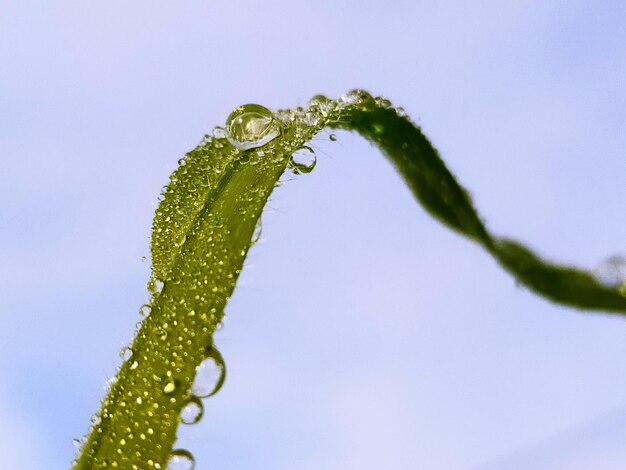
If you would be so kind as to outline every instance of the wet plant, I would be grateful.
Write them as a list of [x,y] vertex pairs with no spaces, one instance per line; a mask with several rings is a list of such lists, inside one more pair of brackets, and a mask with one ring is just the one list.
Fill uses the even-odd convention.
[[152,295],[149,304],[141,306],[142,321],[130,346],[122,351],[123,363],[114,378],[73,465],[75,469],[109,468],[136,469],[193,469],[194,457],[187,449],[173,449],[178,425],[191,425],[202,419],[204,399],[218,392],[225,378],[226,368],[222,357],[213,343],[213,333],[222,320],[224,308],[231,295],[250,247],[258,240],[262,210],[283,173],[306,174],[315,169],[315,152],[305,144],[324,128],[354,131],[375,144],[397,169],[421,205],[436,219],[480,245],[522,284],[549,300],[580,309],[626,314],[626,260],[612,257],[595,273],[544,261],[521,243],[492,234],[481,220],[466,190],[457,181],[423,133],[400,108],[394,108],[388,100],[356,89],[336,100],[316,95],[306,108],[272,111],[253,103],[234,109],[223,127],[218,127],[180,161],[161,197],[153,222],[151,246],[152,273],[148,288]]

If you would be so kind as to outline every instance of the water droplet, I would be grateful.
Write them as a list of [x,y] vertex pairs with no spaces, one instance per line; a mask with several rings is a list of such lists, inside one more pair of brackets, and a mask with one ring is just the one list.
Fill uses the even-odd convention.
[[377,97],[376,99],[375,97],[375,102],[378,107],[385,108],[390,108],[392,107],[392,103],[387,99],[383,97]]
[[79,448],[81,447],[83,443],[81,439],[75,438],[72,441],[74,447],[78,449]]
[[124,362],[125,361],[126,361],[132,357],[133,353],[133,351],[131,347],[129,346],[125,346],[120,352],[120,356]]
[[196,396],[192,396],[187,403],[186,403],[181,412],[181,417],[180,419],[183,424],[194,424],[200,421],[203,415],[204,411],[204,407],[202,401]]
[[291,123],[295,118],[294,113],[292,110],[278,110],[274,115],[275,119],[276,119],[281,122],[287,124]]
[[334,142],[337,141],[337,136],[334,134],[330,134],[329,139],[330,137],[330,140]]
[[323,117],[327,117],[333,110],[335,106],[335,102],[329,99],[323,95],[316,95],[310,100],[309,105],[311,111],[321,114]]
[[363,90],[358,89],[354,89],[343,95],[342,94],[341,100],[348,105],[352,105],[363,104],[368,101],[372,99],[372,96],[367,92]]
[[142,318],[146,318],[150,313],[151,312],[151,308],[150,305],[146,304],[145,304],[141,306],[139,310],[139,313]]
[[141,259],[142,262],[146,262],[147,260],[147,256],[142,256]]
[[616,255],[610,257],[605,260],[594,270],[594,274],[598,282],[604,286],[610,288],[619,288],[626,285],[626,256]]
[[308,112],[303,116],[302,120],[306,125],[311,126],[317,126],[320,122],[320,115],[313,112]]
[[212,133],[214,137],[220,139],[226,137],[227,135],[226,129],[225,129],[222,127],[218,126],[214,127],[214,128]]
[[195,460],[192,454],[188,450],[184,449],[177,449],[173,450],[168,461],[166,470],[193,470],[195,467]]
[[156,279],[151,279],[148,284],[148,289],[152,294],[156,294],[161,292],[163,288],[164,284],[162,280]]
[[226,125],[227,138],[232,145],[239,149],[244,150],[259,147],[273,140],[279,133],[277,124],[274,115],[269,109],[257,104],[247,104],[237,108],[229,115]]
[[205,398],[216,394],[220,389],[225,381],[226,373],[226,369],[224,360],[220,352],[213,346],[208,346],[205,358],[198,367],[194,381],[191,387],[191,392],[194,396]]
[[176,388],[177,385],[175,380],[171,378],[169,378],[169,379],[166,383],[163,389],[163,392],[168,395],[174,393],[177,387]]
[[312,97],[309,102],[309,106],[313,107],[314,106],[319,106],[330,102],[330,99],[324,95],[320,94],[319,94]]
[[262,235],[262,221],[260,217],[257,220],[252,238],[251,242],[253,245],[258,243]]
[[307,174],[313,171],[316,165],[316,156],[312,148],[305,146],[303,148],[297,151],[292,155],[289,165],[292,170],[294,174]]

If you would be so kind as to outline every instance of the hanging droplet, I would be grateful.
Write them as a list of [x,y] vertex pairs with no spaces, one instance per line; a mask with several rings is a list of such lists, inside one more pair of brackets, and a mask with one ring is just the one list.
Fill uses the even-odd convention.
[[333,142],[337,141],[337,136],[334,134],[330,134],[329,139]]
[[598,282],[604,286],[610,288],[619,288],[626,285],[626,256],[615,255],[610,257],[602,262],[594,271],[594,274]]
[[81,439],[75,438],[72,440],[73,446],[77,449],[78,449],[82,446],[83,442]]
[[191,388],[191,392],[194,396],[205,398],[216,394],[220,389],[225,381],[226,373],[226,368],[224,360],[220,352],[213,346],[208,346],[205,358],[200,364],[197,369],[195,378]]
[[177,449],[173,450],[168,461],[166,470],[193,470],[195,467],[195,460],[192,454],[188,450],[184,449]]
[[203,415],[204,411],[204,407],[202,402],[199,397],[192,395],[188,402],[185,405],[182,410],[180,419],[183,424],[194,424],[200,421]]
[[230,143],[237,148],[243,150],[259,147],[269,142],[278,136],[279,130],[274,115],[269,109],[257,104],[246,104],[235,109],[229,116],[226,123],[226,136]]
[[313,171],[316,165],[316,156],[312,148],[307,146],[305,146],[293,154],[289,163],[289,165],[292,170],[294,174],[307,174]]

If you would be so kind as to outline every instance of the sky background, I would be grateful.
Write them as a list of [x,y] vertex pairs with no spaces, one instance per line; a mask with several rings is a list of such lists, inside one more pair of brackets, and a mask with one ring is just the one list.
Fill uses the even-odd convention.
[[[387,96],[422,126],[495,232],[520,239],[553,260],[593,268],[605,257],[626,252],[626,48],[626,3],[622,1],[277,1],[0,1],[0,388],[0,468],[66,470],[74,454],[72,439],[82,437],[139,318],[138,309],[145,301],[151,221],[158,195],[180,157],[241,103],[256,102],[271,108],[301,106],[319,92],[335,97],[355,87]],[[195,453],[198,469],[358,470],[543,470],[624,469],[626,455],[626,321],[600,313],[588,314],[554,305],[518,286],[484,251],[427,216],[380,153],[360,138],[341,131],[333,143],[326,131],[312,141],[319,159],[315,171],[285,184],[275,192],[263,217],[263,242],[253,248],[216,341],[227,362],[228,376],[221,393],[205,402],[205,417],[198,425],[181,428],[179,445]]]

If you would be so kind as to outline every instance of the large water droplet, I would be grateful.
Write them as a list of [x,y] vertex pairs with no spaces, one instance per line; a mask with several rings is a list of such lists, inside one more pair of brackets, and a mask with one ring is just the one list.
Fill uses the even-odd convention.
[[167,466],[167,470],[193,470],[195,467],[195,460],[192,454],[188,450],[184,449],[177,449],[173,450],[168,461]]
[[229,116],[226,123],[227,138],[232,145],[239,149],[244,150],[259,147],[271,141],[278,135],[279,131],[274,115],[269,109],[257,104],[246,104],[235,109]]
[[208,397],[217,393],[224,383],[226,375],[226,368],[225,363],[221,354],[214,346],[210,346],[207,350],[205,358],[198,367],[194,381],[191,387],[191,393],[198,397]]
[[182,410],[180,419],[183,424],[194,424],[199,422],[203,415],[204,411],[204,407],[202,401],[196,396],[192,396],[189,400],[185,405]]
[[626,256],[616,255],[610,257],[605,260],[594,270],[594,274],[598,282],[604,286],[610,288],[619,288],[626,285]]
[[312,148],[305,146],[303,148],[297,151],[292,155],[289,165],[292,170],[294,174],[307,174],[313,171],[316,165],[316,156]]

